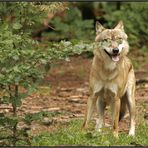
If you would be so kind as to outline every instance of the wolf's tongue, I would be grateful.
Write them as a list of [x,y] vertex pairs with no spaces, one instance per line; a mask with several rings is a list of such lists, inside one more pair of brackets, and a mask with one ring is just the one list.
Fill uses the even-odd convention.
[[119,56],[118,55],[116,56],[112,56],[112,60],[116,62],[119,61]]

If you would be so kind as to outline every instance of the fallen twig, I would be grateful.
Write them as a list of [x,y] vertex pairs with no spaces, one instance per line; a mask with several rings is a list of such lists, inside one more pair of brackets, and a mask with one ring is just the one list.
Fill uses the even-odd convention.
[[148,73],[148,70],[135,70],[135,73]]
[[137,79],[136,82],[137,85],[143,83],[148,83],[148,78],[144,78],[146,79]]

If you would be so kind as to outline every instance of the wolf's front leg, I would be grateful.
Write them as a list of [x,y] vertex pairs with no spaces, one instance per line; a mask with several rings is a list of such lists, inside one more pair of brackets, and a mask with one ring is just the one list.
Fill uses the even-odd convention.
[[113,129],[113,135],[118,138],[118,126],[119,120],[120,106],[120,98],[116,97],[112,104],[112,115]]
[[91,95],[88,99],[87,103],[87,107],[84,121],[83,128],[86,128],[84,129],[88,128],[88,124],[92,116],[94,108],[95,108],[96,104],[97,96],[95,95]]

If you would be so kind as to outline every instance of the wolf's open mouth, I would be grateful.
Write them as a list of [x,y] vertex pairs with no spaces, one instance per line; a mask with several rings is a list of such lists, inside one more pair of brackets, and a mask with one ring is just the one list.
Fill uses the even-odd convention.
[[119,61],[119,55],[121,54],[117,53],[119,54],[112,54],[108,53],[104,48],[104,50],[109,57],[115,62]]

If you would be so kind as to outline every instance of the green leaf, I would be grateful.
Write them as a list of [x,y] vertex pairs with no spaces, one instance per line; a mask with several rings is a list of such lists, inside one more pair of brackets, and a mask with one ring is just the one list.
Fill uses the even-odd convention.
[[18,59],[19,61],[19,56],[18,55],[14,55],[12,58],[17,61]]
[[17,30],[22,28],[22,25],[19,23],[14,23],[13,25],[13,29],[16,29]]
[[8,96],[3,96],[1,99],[2,103],[7,104],[10,102],[10,97]]

